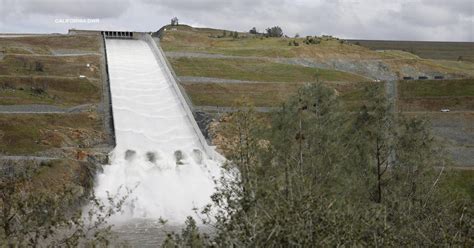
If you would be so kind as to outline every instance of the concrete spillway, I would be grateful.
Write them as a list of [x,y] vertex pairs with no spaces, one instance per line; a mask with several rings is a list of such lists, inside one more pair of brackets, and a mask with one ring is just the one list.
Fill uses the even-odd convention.
[[133,190],[124,209],[124,213],[117,219],[126,220],[138,218],[156,219],[163,218],[171,222],[182,223],[188,215],[193,215],[193,207],[202,207],[209,202],[214,189],[213,177],[219,176],[219,163],[213,160],[209,149],[196,129],[196,125],[180,94],[170,77],[168,68],[162,58],[157,56],[156,45],[148,40],[129,40],[107,39],[106,45],[116,140],[116,147],[113,152],[111,165],[105,166],[103,174],[99,175],[95,191],[98,198],[106,199],[107,191],[113,194],[122,186]]

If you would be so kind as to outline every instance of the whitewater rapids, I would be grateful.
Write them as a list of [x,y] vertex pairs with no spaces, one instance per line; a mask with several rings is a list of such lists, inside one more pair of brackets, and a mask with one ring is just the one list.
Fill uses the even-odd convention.
[[210,196],[214,191],[215,184],[213,178],[218,178],[220,171],[219,163],[210,159],[206,153],[192,124],[171,82],[167,79],[163,61],[156,59],[149,44],[141,40],[132,40],[106,39],[111,94],[116,138],[116,147],[112,153],[110,165],[104,167],[104,172],[97,177],[95,193],[98,198],[106,201],[108,192],[115,194],[120,187],[132,189],[133,191],[124,207],[124,212],[112,220],[129,221],[133,219],[166,219],[171,223],[182,224],[187,216],[194,216],[193,208],[201,208],[210,202]]

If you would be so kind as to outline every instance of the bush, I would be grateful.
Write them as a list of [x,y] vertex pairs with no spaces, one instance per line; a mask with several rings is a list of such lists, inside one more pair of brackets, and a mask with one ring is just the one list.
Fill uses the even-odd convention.
[[316,45],[321,43],[321,39],[315,36],[316,37],[307,36],[303,42],[308,45],[316,44],[314,45]]

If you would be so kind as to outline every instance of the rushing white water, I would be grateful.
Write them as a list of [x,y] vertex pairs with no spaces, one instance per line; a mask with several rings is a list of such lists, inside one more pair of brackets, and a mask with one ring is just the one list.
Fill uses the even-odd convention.
[[219,163],[208,158],[191,123],[170,81],[166,78],[164,69],[154,56],[150,47],[144,40],[121,40],[111,39],[106,42],[117,147],[113,151],[111,166],[105,166],[104,173],[98,176],[95,192],[98,198],[106,199],[107,191],[113,194],[122,186],[133,189],[130,200],[124,207],[124,213],[117,219],[125,221],[138,218],[157,219],[161,217],[172,223],[183,223],[186,217],[194,213],[193,208],[201,207],[210,202],[209,196],[215,191],[213,177],[219,176]]

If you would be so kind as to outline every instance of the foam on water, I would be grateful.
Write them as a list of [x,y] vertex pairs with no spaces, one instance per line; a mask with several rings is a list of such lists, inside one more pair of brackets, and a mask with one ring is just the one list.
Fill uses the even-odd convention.
[[121,187],[134,188],[123,214],[116,219],[120,221],[138,218],[157,219],[161,217],[173,223],[183,223],[186,217],[194,213],[193,208],[201,207],[210,202],[209,196],[215,191],[213,177],[219,177],[219,163],[210,159],[205,153],[197,135],[172,85],[166,78],[164,68],[155,58],[150,47],[144,40],[106,40],[114,120],[117,145],[112,154],[112,164],[104,167],[104,173],[99,175],[95,191],[97,197],[106,200],[107,191],[113,194]]

